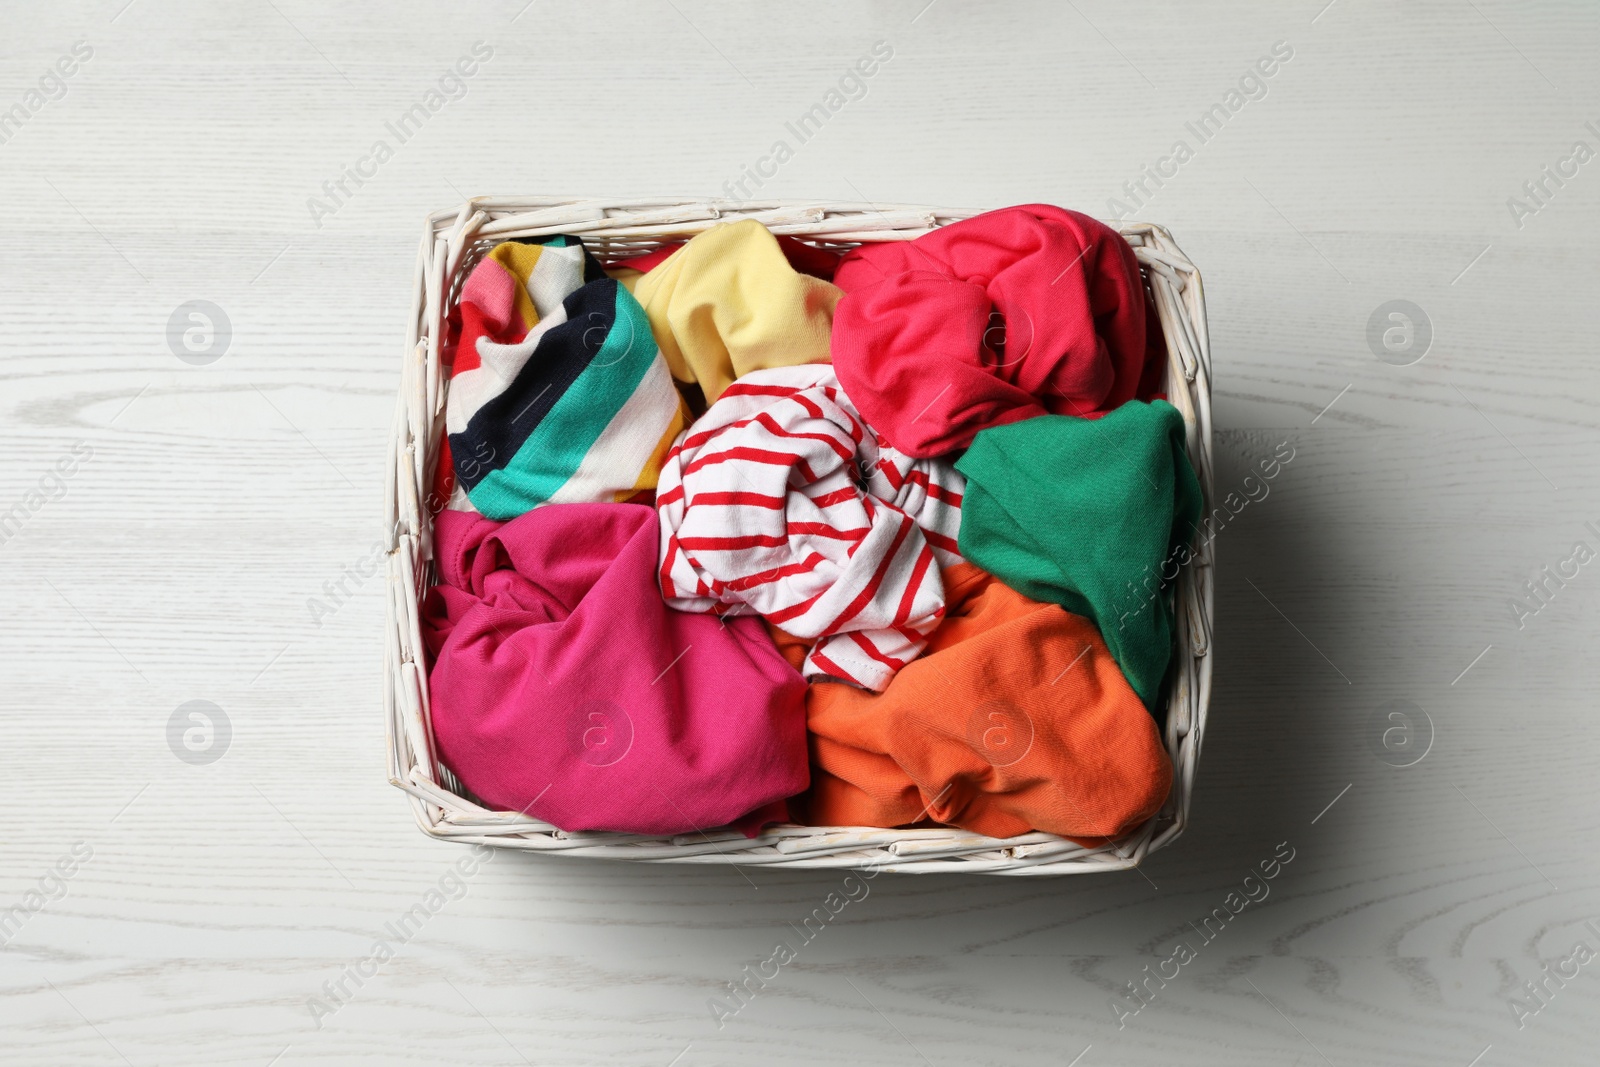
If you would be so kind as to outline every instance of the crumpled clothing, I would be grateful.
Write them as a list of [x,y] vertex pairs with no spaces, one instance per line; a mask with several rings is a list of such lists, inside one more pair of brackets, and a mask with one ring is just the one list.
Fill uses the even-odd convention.
[[795,270],[775,236],[756,220],[747,219],[706,229],[632,282],[632,292],[648,316],[655,340],[676,380],[698,386],[707,405],[713,404],[733,381],[760,368],[829,362],[833,312],[842,292],[832,283]]
[[804,663],[805,676],[835,678],[876,691],[919,653],[944,612],[939,563],[957,560],[963,480],[947,462],[915,459],[884,446],[861,419],[827,365],[765,369],[742,377],[677,441],[663,465],[657,500],[661,520],[660,587],[666,602],[679,610],[725,614],[758,614],[791,635],[817,642]]
[[[1094,845],[1133,829],[1160,809],[1169,792],[1173,768],[1154,721],[1125,680],[1092,623],[1057,606],[1030,600],[968,562],[946,569],[947,614],[922,657],[902,670],[880,695],[829,683],[812,684],[806,697],[814,763],[811,790],[798,806],[814,825],[892,827],[932,821],[1003,839],[1040,829]],[[788,638],[776,636],[792,663],[801,653]]]
[[1001,209],[949,224],[911,241],[861,246],[844,257],[834,279],[846,293],[835,313],[831,354],[840,380],[867,420],[896,448],[922,458],[965,449],[979,430],[1050,413],[1095,417],[1158,388],[1165,353],[1131,246],[1113,229],[1084,215],[1045,204]]
[[1095,421],[1051,415],[982,431],[956,465],[968,480],[960,547],[963,555],[1027,596],[1059,605],[1096,621],[1114,658],[1146,705],[1155,709],[1173,648],[1174,616],[1170,583],[1187,558],[1202,505],[1202,492],[1185,448],[1186,432],[1182,415],[1168,403],[1133,401]]
[[498,245],[473,270],[464,283],[459,306],[460,332],[451,363],[446,405],[446,450],[455,483],[449,506],[504,520],[549,503],[618,502],[648,496],[667,448],[689,420],[687,408],[659,352],[642,308],[619,283],[607,277],[577,237],[556,236],[515,240]]
[[433,661],[429,679],[432,724],[439,757],[475,796],[495,808],[525,812],[567,831],[608,830],[654,835],[685,833],[740,822],[747,831],[782,814],[773,804],[806,788],[808,775],[801,676],[781,655],[759,621],[680,613],[665,606],[654,587],[659,525],[651,507],[631,504],[572,504],[541,507],[505,524],[460,511],[441,511],[434,528],[440,579],[424,600],[422,630]]

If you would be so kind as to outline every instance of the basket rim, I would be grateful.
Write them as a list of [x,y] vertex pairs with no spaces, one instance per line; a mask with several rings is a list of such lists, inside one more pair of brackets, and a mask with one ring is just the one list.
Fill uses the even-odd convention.
[[[419,622],[419,599],[431,583],[432,537],[426,497],[442,431],[445,387],[438,358],[447,309],[476,258],[491,245],[513,237],[576,233],[607,262],[628,255],[737,219],[756,218],[773,231],[817,244],[848,246],[868,241],[907,240],[984,211],[812,199],[739,200],[666,196],[627,198],[534,195],[472,197],[457,206],[427,213],[413,281],[412,307],[386,467],[385,526],[388,579],[383,683],[390,783],[406,794],[419,828],[434,838],[532,851],[642,861],[918,872],[1058,875],[1129,869],[1177,838],[1186,829],[1211,689],[1214,561],[1210,543],[1202,540],[1177,578],[1177,667],[1167,685],[1163,741],[1173,762],[1173,784],[1162,810],[1121,838],[1091,848],[1039,831],[999,840],[951,827],[903,829],[777,825],[751,838],[725,827],[667,837],[607,832],[565,832],[518,812],[491,811],[468,799],[434,753]],[[1166,397],[1185,416],[1187,448],[1209,513],[1213,498],[1210,348],[1200,273],[1162,225],[1146,221],[1108,221],[1133,247],[1168,343]]]

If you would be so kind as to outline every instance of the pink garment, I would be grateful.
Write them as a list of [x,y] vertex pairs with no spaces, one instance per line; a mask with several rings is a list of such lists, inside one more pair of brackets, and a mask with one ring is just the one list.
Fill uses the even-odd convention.
[[434,530],[441,584],[427,593],[422,630],[434,660],[429,680],[434,734],[441,759],[476,796],[495,808],[523,811],[567,831],[610,830],[663,836],[721,826],[808,787],[803,680],[779,653],[759,620],[679,613],[663,604],[655,584],[659,523],[649,506],[604,503],[546,505],[503,524],[458,510],[440,512]]
[[921,651],[943,614],[944,598],[939,566],[957,562],[962,476],[945,460],[915,460],[883,445],[858,415],[827,364],[758,369],[739,378],[676,442],[662,466],[657,499],[661,520],[661,591],[669,604],[682,610],[726,614],[758,613],[790,636],[818,640],[804,664],[805,677],[830,677],[878,692]]
[[1087,216],[1048,205],[1033,204],[997,210],[941,227],[913,240],[860,246],[843,258],[833,281],[847,293],[836,308],[831,337],[832,361],[839,379],[865,419],[898,449],[918,458],[966,449],[980,430],[1050,413],[1096,418],[1159,386],[1166,351],[1147,301],[1133,248],[1115,230]]

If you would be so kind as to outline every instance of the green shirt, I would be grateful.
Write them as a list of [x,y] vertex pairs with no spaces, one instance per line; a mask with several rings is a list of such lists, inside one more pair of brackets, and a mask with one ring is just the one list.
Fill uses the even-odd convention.
[[967,477],[959,539],[961,555],[1032,599],[1055,603],[1095,621],[1124,675],[1148,708],[1154,709],[1171,655],[1174,622],[1169,586],[1192,541],[1202,505],[1201,489],[1185,450],[1185,427],[1181,414],[1168,403],[1132,401],[1096,420],[1050,415],[982,430],[956,466]]

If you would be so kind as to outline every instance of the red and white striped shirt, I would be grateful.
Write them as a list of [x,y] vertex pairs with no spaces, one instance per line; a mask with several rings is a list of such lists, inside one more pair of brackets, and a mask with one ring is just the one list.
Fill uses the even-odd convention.
[[885,445],[861,419],[827,364],[757,370],[738,379],[677,441],[663,464],[657,498],[661,527],[660,586],[667,603],[678,610],[734,614],[758,613],[791,635],[818,639],[804,665],[805,676],[835,678],[879,692],[896,671],[918,655],[945,612],[940,567],[956,561],[963,479],[947,461],[911,458]]

